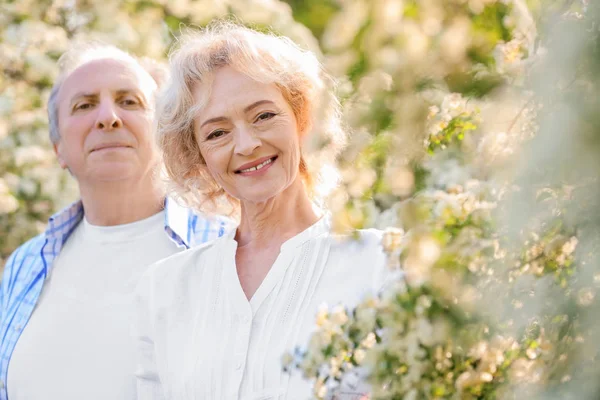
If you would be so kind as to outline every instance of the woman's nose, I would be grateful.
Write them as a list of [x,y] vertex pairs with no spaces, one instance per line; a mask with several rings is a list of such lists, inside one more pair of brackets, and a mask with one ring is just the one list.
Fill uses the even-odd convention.
[[254,133],[251,128],[247,127],[243,127],[236,132],[235,141],[236,139],[235,148],[235,152],[241,155],[248,156],[252,154],[261,144],[260,140]]

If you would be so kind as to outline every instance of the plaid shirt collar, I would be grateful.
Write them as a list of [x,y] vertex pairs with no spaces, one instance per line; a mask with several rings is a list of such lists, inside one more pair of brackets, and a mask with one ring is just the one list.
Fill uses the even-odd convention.
[[[48,222],[48,226],[45,232],[45,237],[57,240],[57,244],[52,250],[57,254],[67,239],[84,217],[84,209],[81,200],[73,203],[51,216]],[[164,224],[165,230],[169,235],[179,246],[190,247],[191,243],[189,222],[190,210],[180,205],[173,200],[167,197],[164,202],[165,218]]]

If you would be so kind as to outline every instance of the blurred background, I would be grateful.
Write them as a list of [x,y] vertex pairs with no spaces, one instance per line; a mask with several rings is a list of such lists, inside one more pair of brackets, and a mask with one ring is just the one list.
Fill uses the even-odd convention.
[[[598,398],[598,318],[600,198],[600,113],[598,91],[600,71],[600,5],[588,0],[256,0],[0,0],[0,270],[15,247],[44,230],[49,216],[78,197],[74,181],[58,166],[49,141],[45,106],[57,71],[56,60],[73,42],[94,38],[109,42],[140,56],[164,60],[182,27],[202,27],[215,18],[234,17],[255,28],[272,30],[315,52],[335,79],[351,141],[337,163],[340,179],[327,201],[338,230],[373,227],[385,230],[383,244],[393,269],[402,268],[405,280],[390,287],[388,296],[366,302],[342,318],[327,319],[306,349],[296,355],[296,366],[315,381],[315,396],[323,399],[345,372],[363,364],[370,366],[374,399]],[[313,150],[327,145],[315,132],[306,145]]]
[[[526,5],[515,7],[511,2],[487,0],[416,1],[384,0],[369,1],[335,0],[238,0],[127,0],[55,0],[2,0],[0,19],[0,47],[2,75],[0,82],[0,265],[19,244],[43,230],[51,214],[75,199],[75,186],[67,174],[59,170],[49,142],[45,107],[51,85],[57,73],[56,60],[72,42],[94,38],[117,45],[137,55],[163,60],[183,26],[203,26],[214,18],[233,16],[256,28],[269,29],[290,37],[300,45],[316,52],[339,81],[339,95],[346,107],[348,128],[353,131],[352,144],[341,164],[344,176],[355,176],[345,192],[356,200],[352,219],[368,219],[348,223],[363,225],[374,224],[376,217],[365,210],[374,206],[358,200],[373,199],[377,209],[387,209],[400,197],[407,196],[424,183],[414,176],[411,164],[424,153],[425,126],[429,103],[440,104],[444,94],[455,93],[480,98],[502,83],[509,71],[520,66],[523,58],[532,50],[537,28]],[[502,112],[509,115],[510,107],[519,108],[521,99],[505,101]],[[388,183],[384,177],[389,175],[398,178]],[[539,10],[541,5],[534,2],[531,9]],[[348,201],[343,194],[337,201]],[[383,149],[394,154],[391,158]]]

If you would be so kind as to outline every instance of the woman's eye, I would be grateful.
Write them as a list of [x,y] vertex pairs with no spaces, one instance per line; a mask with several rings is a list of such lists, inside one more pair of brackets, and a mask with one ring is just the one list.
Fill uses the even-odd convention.
[[211,132],[207,137],[208,140],[215,139],[220,137],[224,135],[225,133],[225,131],[221,130],[218,130]]
[[256,119],[257,121],[261,121],[270,119],[276,115],[275,113],[269,112],[266,112],[259,114],[257,118]]

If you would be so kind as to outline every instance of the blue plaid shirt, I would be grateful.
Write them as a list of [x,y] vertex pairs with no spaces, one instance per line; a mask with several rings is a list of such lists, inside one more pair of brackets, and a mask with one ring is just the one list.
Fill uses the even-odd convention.
[[[53,263],[71,234],[84,216],[82,202],[76,202],[50,218],[46,231],[23,244],[8,258],[0,286],[0,400],[9,400],[6,386],[9,361],[19,338],[31,315],[41,293],[46,277],[50,275]],[[169,238],[180,247],[187,248],[220,237],[233,226],[230,220],[220,217],[209,219],[179,205],[168,198],[165,202],[165,231]]]

